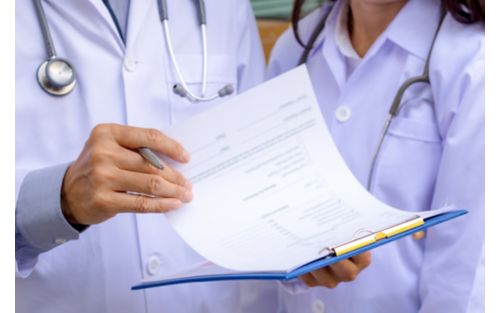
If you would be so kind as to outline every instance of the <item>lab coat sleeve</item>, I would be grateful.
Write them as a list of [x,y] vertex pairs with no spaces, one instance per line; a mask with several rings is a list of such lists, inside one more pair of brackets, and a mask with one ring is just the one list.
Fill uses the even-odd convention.
[[478,294],[482,297],[478,282],[484,281],[482,266],[484,266],[483,248],[484,244],[484,172],[484,138],[484,57],[480,57],[484,52],[478,51],[479,57],[464,68],[461,75],[451,77],[436,77],[436,89],[439,93],[434,95],[438,121],[441,126],[443,142],[442,156],[436,182],[432,207],[437,208],[450,205],[458,209],[466,209],[470,213],[458,219],[429,230],[425,242],[424,262],[421,271],[420,291],[421,301],[421,313],[442,312],[440,313],[484,312],[484,309],[474,307],[473,302],[480,303],[485,301],[477,301]]
[[240,25],[244,25],[244,27],[235,27],[235,29],[241,29],[241,34],[235,38],[239,38],[238,47],[238,71],[237,75],[238,83],[238,94],[247,90],[263,82],[265,74],[265,61],[261,42],[254,14],[250,5],[250,1],[244,1],[242,5],[240,5],[240,18],[234,20]]
[[55,166],[31,171],[27,173],[20,185],[17,197],[16,209],[15,232],[15,243],[16,269],[17,275],[24,277],[28,276],[36,264],[39,254],[47,251],[67,241],[79,238],[79,233],[70,225],[62,214],[60,202],[60,192],[63,180],[68,164],[62,164]]
[[[294,36],[291,28],[289,27],[280,37],[272,48],[271,55],[266,74],[266,79],[271,79],[288,71],[291,70],[297,66],[301,55],[304,49],[299,45]],[[307,22],[312,18],[308,15],[305,19],[301,20],[299,29],[304,33],[308,33],[310,26]],[[304,37],[309,36],[309,34],[302,36]],[[315,12],[310,14],[315,15]]]

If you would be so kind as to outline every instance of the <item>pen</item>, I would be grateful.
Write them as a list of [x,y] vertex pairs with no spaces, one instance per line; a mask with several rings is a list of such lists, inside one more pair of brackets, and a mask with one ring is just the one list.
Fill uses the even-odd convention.
[[165,169],[164,168],[164,167],[161,162],[161,161],[157,155],[148,148],[144,147],[138,149],[139,154],[146,160],[155,167],[161,170]]

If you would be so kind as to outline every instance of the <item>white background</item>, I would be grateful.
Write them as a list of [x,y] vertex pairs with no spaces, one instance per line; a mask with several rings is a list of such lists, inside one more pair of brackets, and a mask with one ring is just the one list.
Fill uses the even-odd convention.
[[14,214],[15,210],[14,203],[15,194],[14,185],[14,153],[15,149],[14,140],[14,83],[15,79],[14,66],[14,30],[15,26],[14,21],[14,5],[15,1],[9,0],[0,0],[0,61],[0,106],[0,225],[0,312],[14,312],[14,278],[15,280],[14,237],[15,232],[14,223]]

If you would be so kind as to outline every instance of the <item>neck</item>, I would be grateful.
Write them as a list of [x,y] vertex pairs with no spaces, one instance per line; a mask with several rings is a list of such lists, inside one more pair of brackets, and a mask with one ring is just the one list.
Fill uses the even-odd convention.
[[365,55],[371,46],[380,35],[385,30],[402,8],[406,4],[408,0],[389,0],[384,1],[362,0],[350,0],[349,29],[352,45],[356,52],[362,57]]

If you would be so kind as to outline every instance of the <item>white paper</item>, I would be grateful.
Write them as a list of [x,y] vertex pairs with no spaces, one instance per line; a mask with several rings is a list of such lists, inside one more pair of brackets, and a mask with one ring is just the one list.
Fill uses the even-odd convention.
[[168,130],[168,134],[183,144],[191,154],[191,162],[187,165],[177,165],[178,169],[193,182],[194,199],[192,203],[166,215],[169,221],[184,240],[200,254],[217,265],[237,271],[285,271],[295,268],[327,254],[324,247],[333,247],[364,235],[368,232],[380,230],[415,216],[415,214],[394,209],[377,200],[359,183],[347,167],[332,140],[323,120],[305,67],[300,67],[268,82]]

